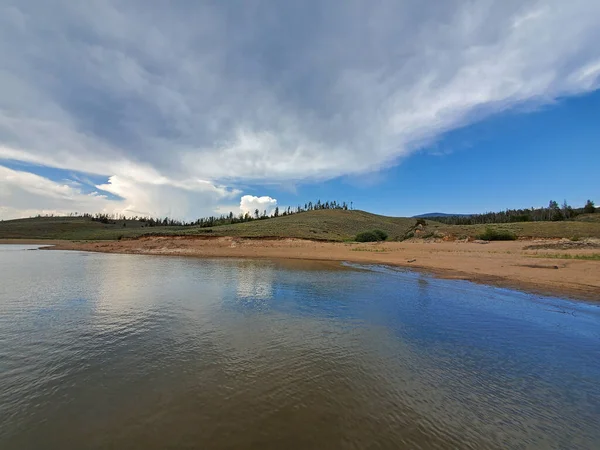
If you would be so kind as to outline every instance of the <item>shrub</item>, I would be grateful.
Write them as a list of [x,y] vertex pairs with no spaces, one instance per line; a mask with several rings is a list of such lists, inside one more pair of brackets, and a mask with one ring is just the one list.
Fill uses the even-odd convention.
[[477,237],[482,240],[493,241],[499,241],[516,240],[517,236],[513,232],[506,230],[499,230],[489,227],[487,227],[484,233],[483,233]]
[[356,235],[355,240],[355,241],[360,242],[376,242],[381,240],[379,236],[380,235],[378,235],[372,231],[365,231],[367,232],[362,232]]
[[379,229],[374,229],[376,230],[371,231],[379,237],[379,240],[385,240],[388,238],[388,234],[385,232]]
[[388,234],[380,229],[374,229],[374,230],[362,232],[356,235],[355,241],[360,242],[372,242],[383,241],[388,238]]

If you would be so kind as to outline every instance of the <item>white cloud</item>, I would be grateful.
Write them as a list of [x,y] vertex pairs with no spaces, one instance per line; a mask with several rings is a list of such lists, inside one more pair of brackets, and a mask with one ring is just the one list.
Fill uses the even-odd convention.
[[[0,157],[111,177],[107,191],[134,193],[129,207],[165,211],[193,210],[198,195],[203,209],[228,198],[228,187],[239,181],[289,183],[371,172],[390,165],[447,131],[510,108],[551,103],[560,97],[597,90],[600,73],[600,2],[593,0],[533,0],[481,1],[451,0],[435,3],[389,0],[378,2],[245,2],[242,8],[230,2],[188,2],[184,6],[155,4],[149,9],[146,2],[5,0],[0,8]],[[174,191],[183,195],[173,201]]]
[[277,200],[268,196],[262,196],[260,197],[248,195],[243,195],[241,199],[239,208],[242,213],[248,213],[254,215],[257,209],[261,215],[266,211],[267,215],[271,215],[275,209],[277,205]]
[[96,194],[84,194],[77,188],[67,183],[58,183],[31,173],[13,170],[0,166],[0,219],[4,220],[14,218],[31,216],[37,214],[51,214],[62,215],[74,212],[114,212],[111,206],[111,202],[104,196]]
[[116,199],[96,192],[85,193],[81,190],[80,185],[69,180],[55,182],[41,176],[0,166],[0,219],[4,220],[14,218],[32,216],[36,214],[49,214],[62,215],[74,212],[83,213],[94,213],[98,212],[124,214],[130,216],[138,215],[160,217],[168,216],[174,218],[190,220],[220,212],[220,202],[230,201],[239,195],[239,191],[231,190],[200,181],[191,181],[188,185],[174,186],[170,184],[142,183],[130,179],[114,176],[105,184],[97,186],[98,189],[120,197]]

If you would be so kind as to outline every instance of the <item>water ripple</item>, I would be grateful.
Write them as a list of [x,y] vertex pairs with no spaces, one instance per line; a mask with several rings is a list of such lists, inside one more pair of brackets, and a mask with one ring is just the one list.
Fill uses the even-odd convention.
[[73,448],[386,448],[435,449],[458,448],[596,448],[600,446],[600,308],[467,283],[432,279],[418,273],[381,267],[359,267],[357,271],[286,267],[267,261],[224,261],[58,252],[4,252],[0,250],[0,449]]

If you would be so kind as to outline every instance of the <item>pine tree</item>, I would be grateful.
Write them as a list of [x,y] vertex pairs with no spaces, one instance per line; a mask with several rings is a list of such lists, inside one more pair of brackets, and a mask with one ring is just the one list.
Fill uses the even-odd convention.
[[584,213],[588,214],[595,213],[595,205],[593,201],[588,199],[584,207]]

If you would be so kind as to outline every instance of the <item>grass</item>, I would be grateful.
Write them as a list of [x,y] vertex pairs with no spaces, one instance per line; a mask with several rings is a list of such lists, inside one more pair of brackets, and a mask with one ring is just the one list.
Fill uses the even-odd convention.
[[127,237],[134,237],[155,230],[165,231],[168,227],[142,228],[142,223],[135,221],[119,221],[115,224],[103,224],[87,218],[67,217],[39,217],[41,218],[20,219],[0,222],[0,238],[49,239],[84,240],[117,240],[120,236]]
[[[587,238],[600,238],[600,222],[578,221],[561,221],[559,222],[528,222],[499,224],[495,224],[494,228],[500,231],[507,231],[513,233],[519,238],[574,238],[578,239]],[[485,229],[490,225],[448,225],[434,222],[430,222],[427,228],[431,230],[435,230],[443,234],[473,238],[476,238],[485,232]]]
[[600,261],[600,253],[595,253],[593,254],[538,254],[531,257],[540,258],[565,259],[588,260],[596,261]]
[[[398,241],[410,236],[457,236],[475,238],[486,232],[486,225],[445,225],[428,219],[422,233],[414,233],[417,219],[388,217],[355,210],[318,210],[287,216],[232,225],[226,225],[209,228],[191,227],[159,227],[145,228],[140,222],[128,221],[119,221],[115,224],[103,224],[89,219],[69,217],[48,217],[0,221],[0,239],[115,240],[122,238],[133,238],[145,235],[163,235],[226,236],[256,238],[264,237],[283,238],[297,238],[330,241],[353,241],[358,233],[368,230],[381,230],[389,236],[388,241]],[[493,228],[499,232],[511,233],[520,238],[600,238],[600,222],[590,221],[565,221],[561,222],[530,222],[493,225]],[[594,218],[600,214],[591,214]]]
[[0,238],[87,240],[112,240],[137,237],[144,235],[184,235],[229,236],[255,238],[265,237],[288,238],[298,238],[329,241],[352,241],[359,232],[377,229],[389,234],[391,240],[399,240],[415,225],[415,219],[387,217],[356,210],[351,211],[339,210],[318,210],[287,216],[232,225],[226,225],[209,228],[191,227],[164,227],[142,228],[129,223],[124,228],[122,221],[115,224],[103,224],[86,219],[65,217],[57,218],[41,218],[23,219],[0,222]]
[[356,248],[351,248],[351,251],[362,252],[370,252],[381,253],[389,251],[389,249],[387,248],[367,247],[354,247]]
[[595,212],[597,213],[587,214],[582,214],[576,217],[574,220],[579,222],[600,223],[600,212]]

